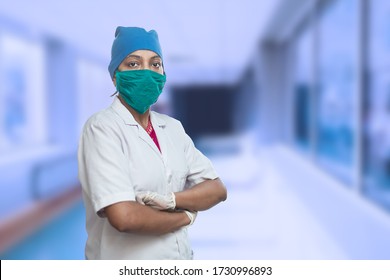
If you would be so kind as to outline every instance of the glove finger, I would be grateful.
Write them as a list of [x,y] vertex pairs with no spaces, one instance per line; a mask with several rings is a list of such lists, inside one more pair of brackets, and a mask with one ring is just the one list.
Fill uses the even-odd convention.
[[146,196],[147,201],[156,201],[154,200],[158,199],[158,194],[154,192],[148,192]]
[[145,204],[143,200],[144,196],[142,195],[136,195],[136,201],[141,204],[144,205],[145,205]]
[[151,205],[153,204],[149,205],[151,207],[157,210],[166,210],[166,209],[161,207],[160,205],[155,204]]
[[153,200],[154,199],[148,196],[147,196],[143,198],[144,203],[148,205],[154,205],[155,203],[155,201]]

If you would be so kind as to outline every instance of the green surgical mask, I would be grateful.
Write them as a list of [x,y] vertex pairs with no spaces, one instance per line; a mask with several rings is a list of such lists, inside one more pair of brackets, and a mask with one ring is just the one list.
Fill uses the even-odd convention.
[[115,75],[116,79],[116,88],[120,95],[128,105],[135,109],[138,113],[143,114],[149,109],[151,105],[155,103],[161,93],[163,88],[166,81],[166,76],[150,70],[137,70],[117,71]]

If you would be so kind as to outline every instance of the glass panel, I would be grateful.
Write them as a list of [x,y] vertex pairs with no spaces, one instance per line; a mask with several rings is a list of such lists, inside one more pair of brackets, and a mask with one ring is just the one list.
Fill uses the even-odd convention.
[[319,41],[320,45],[319,52],[319,83],[317,111],[317,128],[318,144],[317,148],[320,161],[325,167],[344,181],[350,183],[352,179],[355,142],[355,127],[354,129],[355,113],[357,75],[358,21],[358,7],[359,1],[353,0],[345,0],[341,1],[332,1],[330,5],[325,6],[320,17],[319,26]]
[[41,144],[46,140],[46,131],[45,120],[46,118],[44,68],[44,49],[41,44],[28,41],[12,35],[4,33],[0,35],[0,154],[8,153],[16,150],[13,148],[29,147],[34,145]]
[[300,147],[309,148],[310,126],[310,94],[312,71],[312,66],[313,52],[312,43],[313,35],[310,29],[305,29],[297,38],[295,51],[296,49],[296,68],[294,80],[294,134],[296,142]]
[[390,3],[386,1],[375,0],[371,2],[370,27],[370,36],[369,40],[370,44],[369,64],[370,80],[366,106],[365,141],[366,145],[365,154],[365,190],[366,194],[390,209]]

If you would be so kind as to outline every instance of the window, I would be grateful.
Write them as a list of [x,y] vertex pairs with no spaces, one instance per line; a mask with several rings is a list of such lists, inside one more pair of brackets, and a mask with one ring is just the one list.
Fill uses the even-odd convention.
[[370,8],[369,23],[369,83],[366,106],[365,125],[365,162],[364,175],[365,191],[367,195],[390,209],[390,36],[390,3],[387,1],[374,0],[369,2],[371,4]]
[[316,112],[317,132],[317,150],[320,162],[329,170],[349,184],[352,179],[356,131],[354,125],[356,112],[357,78],[358,63],[357,59],[358,47],[358,9],[359,1],[351,0],[342,1],[328,1],[329,4],[323,7],[319,20],[318,32],[319,37],[318,62],[318,86]]
[[34,42],[6,33],[0,33],[0,154],[4,154],[10,151],[15,151],[15,148],[27,148],[43,144],[47,140],[45,120],[46,118],[44,68],[44,49],[41,44]]
[[309,147],[310,137],[310,120],[311,98],[313,59],[313,34],[311,28],[306,28],[300,32],[295,43],[295,54],[296,70],[294,80],[294,116],[294,138],[299,147],[307,148]]

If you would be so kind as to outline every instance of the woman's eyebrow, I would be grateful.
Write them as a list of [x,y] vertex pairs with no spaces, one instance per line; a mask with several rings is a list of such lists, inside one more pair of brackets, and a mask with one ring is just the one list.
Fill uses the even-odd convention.
[[[143,57],[138,55],[130,54],[125,58],[130,58],[143,59]],[[159,59],[161,60],[160,56],[156,55],[152,57],[148,60]]]
[[160,56],[157,55],[150,58],[151,59],[161,59]]
[[133,58],[142,59],[142,57],[137,55],[133,55],[131,54],[126,57],[127,58],[131,58],[132,57]]

